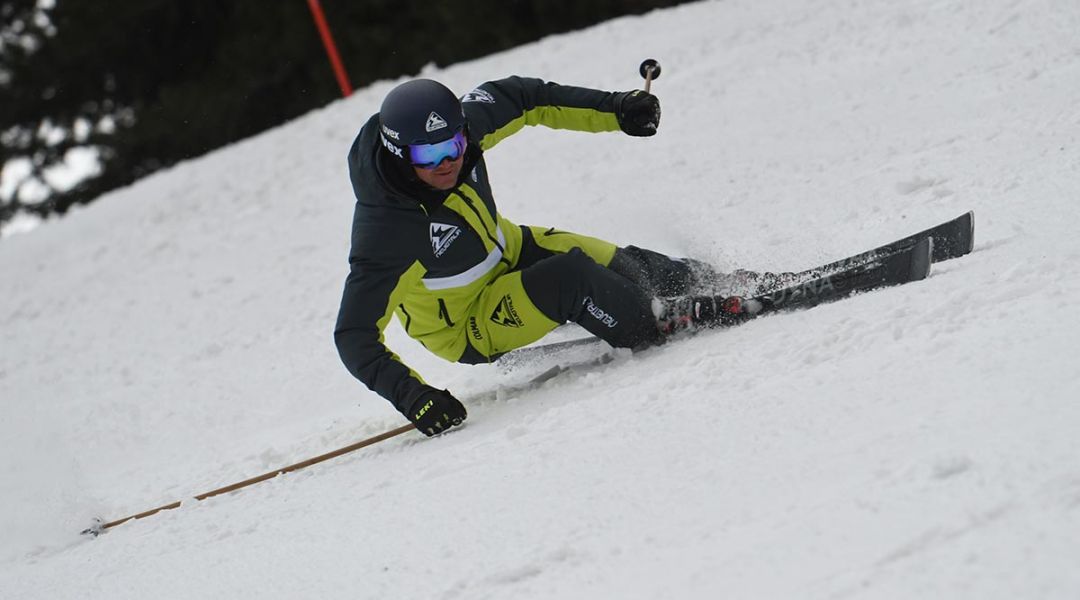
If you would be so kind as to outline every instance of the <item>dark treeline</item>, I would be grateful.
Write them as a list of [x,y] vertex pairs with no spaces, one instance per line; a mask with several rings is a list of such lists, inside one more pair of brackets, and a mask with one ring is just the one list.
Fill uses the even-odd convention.
[[[39,190],[21,201],[18,187],[9,184],[0,197],[0,224],[22,210],[44,216],[61,212],[154,171],[261,131],[341,97],[306,0],[141,0],[129,2],[90,0],[0,0],[0,167],[17,158],[29,158],[34,169],[18,181]],[[549,34],[577,29],[620,15],[642,13],[680,0],[487,0],[412,2],[384,0],[322,0],[322,6],[353,85],[415,73],[428,62],[443,66],[519,45]],[[45,169],[62,162],[69,149],[90,145],[101,151],[103,172],[65,191],[42,187]]]

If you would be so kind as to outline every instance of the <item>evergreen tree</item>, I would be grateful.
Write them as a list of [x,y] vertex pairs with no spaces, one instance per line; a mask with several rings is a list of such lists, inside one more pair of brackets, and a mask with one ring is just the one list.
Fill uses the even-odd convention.
[[[251,0],[140,0],[132,3],[113,0],[0,0],[0,162],[7,185],[0,187],[0,224],[21,210],[43,216],[64,211],[147,174],[259,132],[325,104],[340,95],[305,0],[266,2]],[[624,13],[639,13],[677,0],[598,0],[586,3],[567,0],[436,2],[420,3],[385,0],[323,0],[322,4],[352,82],[356,84],[418,72],[424,64],[445,65],[509,48],[553,33],[577,29]],[[94,149],[100,162],[100,173],[69,187],[48,174],[77,150]]]

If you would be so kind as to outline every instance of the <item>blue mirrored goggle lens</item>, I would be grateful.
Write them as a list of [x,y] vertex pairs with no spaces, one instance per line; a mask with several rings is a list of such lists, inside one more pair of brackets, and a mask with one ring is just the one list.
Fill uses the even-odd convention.
[[409,146],[409,154],[411,163],[415,166],[427,169],[436,168],[444,159],[457,160],[465,150],[466,144],[464,132],[460,130],[451,138],[442,142],[431,144]]

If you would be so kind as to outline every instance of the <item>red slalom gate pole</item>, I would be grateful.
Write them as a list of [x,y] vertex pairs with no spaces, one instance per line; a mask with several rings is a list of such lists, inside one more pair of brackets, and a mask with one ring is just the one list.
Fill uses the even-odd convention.
[[344,98],[351,95],[352,88],[329,29],[319,0],[308,0],[308,4],[312,13],[316,26],[319,32]]

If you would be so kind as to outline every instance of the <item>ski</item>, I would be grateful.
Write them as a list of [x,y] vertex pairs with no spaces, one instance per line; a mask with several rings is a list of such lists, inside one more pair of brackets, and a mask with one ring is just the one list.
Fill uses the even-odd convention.
[[823,303],[847,297],[854,293],[898,285],[924,279],[929,275],[933,260],[935,243],[933,236],[926,236],[890,254],[877,253],[874,258],[843,270],[837,271],[788,287],[745,299],[739,298],[733,303],[728,299],[717,299],[727,301],[730,316],[721,319],[721,326],[737,325],[751,318],[780,311],[811,307]]
[[[787,309],[806,308],[828,301],[842,298],[857,292],[920,280],[928,276],[931,264],[963,256],[972,251],[974,242],[974,212],[970,211],[958,217],[917,233],[862,253],[786,276],[789,281],[802,282],[743,300],[747,306],[758,311],[741,313],[722,326],[737,325],[751,318]],[[556,354],[569,349],[594,344],[607,345],[597,338],[590,336],[572,340],[523,348],[509,352],[498,359],[503,364],[529,360],[542,355]]]
[[958,217],[917,233],[859,254],[794,274],[791,279],[798,280],[815,278],[824,274],[849,268],[856,265],[873,261],[878,258],[892,254],[912,246],[921,240],[928,238],[933,240],[932,262],[940,262],[963,256],[971,252],[974,244],[974,212],[970,211]]
[[[890,254],[877,254],[874,259],[797,284],[748,298],[736,297],[716,297],[716,304],[723,313],[713,328],[723,328],[737,326],[757,317],[779,312],[807,308],[848,297],[856,293],[894,286],[924,279],[929,275],[933,259],[934,237],[926,236]],[[509,352],[497,360],[505,366],[526,363],[543,356],[553,356],[570,349],[593,345],[609,349],[608,345],[598,338],[592,336],[523,348]]]
[[495,358],[496,362],[504,367],[510,368],[523,363],[528,363],[544,357],[560,354],[571,349],[595,345],[598,349],[602,348],[606,349],[611,347],[600,338],[588,334],[588,336],[564,341],[544,343],[512,350]]

